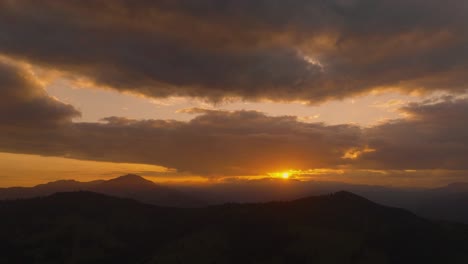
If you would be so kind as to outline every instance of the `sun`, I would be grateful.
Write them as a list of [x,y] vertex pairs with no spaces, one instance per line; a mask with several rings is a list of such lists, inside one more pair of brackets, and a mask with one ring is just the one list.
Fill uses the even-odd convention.
[[284,171],[280,171],[269,173],[267,174],[271,177],[274,178],[287,180],[294,176],[295,175],[295,171],[290,170],[286,170]]

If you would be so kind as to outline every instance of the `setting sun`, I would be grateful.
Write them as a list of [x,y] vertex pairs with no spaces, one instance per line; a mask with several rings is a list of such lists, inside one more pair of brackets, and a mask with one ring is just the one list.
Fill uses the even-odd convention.
[[290,179],[291,177],[291,176],[295,175],[295,171],[291,170],[286,170],[288,171],[281,171],[270,173],[268,173],[269,176],[275,178],[286,179]]

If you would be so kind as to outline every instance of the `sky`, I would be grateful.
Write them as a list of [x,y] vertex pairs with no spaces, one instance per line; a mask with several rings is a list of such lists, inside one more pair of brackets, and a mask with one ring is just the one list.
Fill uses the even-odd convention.
[[183,0],[134,1],[122,0],[66,1],[0,0],[0,187],[33,185],[60,179],[90,180],[111,178],[128,173],[136,173],[154,181],[170,184],[210,183],[238,179],[279,178],[344,182],[393,186],[440,186],[453,182],[468,181],[468,20],[468,2],[464,0],[328,0],[320,1],[298,0]]

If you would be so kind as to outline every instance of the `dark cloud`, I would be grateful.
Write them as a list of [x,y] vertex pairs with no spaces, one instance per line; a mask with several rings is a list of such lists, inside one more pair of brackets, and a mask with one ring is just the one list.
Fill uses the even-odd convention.
[[466,24],[468,2],[463,0],[339,0],[317,1],[295,0],[212,0],[108,1],[0,0],[0,56],[9,60],[0,62],[0,151],[58,156],[95,160],[155,164],[203,175],[233,175],[256,174],[285,169],[342,168],[405,170],[422,169],[465,170],[468,156],[468,101],[464,99],[443,98],[438,101],[410,104],[402,109],[409,117],[366,128],[349,125],[331,126],[319,123],[304,123],[291,116],[271,117],[258,112],[246,111],[227,112],[193,109],[184,111],[200,115],[188,122],[165,120],[135,120],[110,116],[99,123],[73,123],[71,119],[80,115],[77,110],[48,96],[34,75],[10,61],[23,60],[44,69],[56,70],[69,78],[87,78],[100,86],[157,97],[176,95],[202,97],[217,101],[234,95],[246,99],[298,100],[321,101],[333,98],[342,98],[392,86],[407,91],[437,91],[464,92],[468,82],[468,28]]
[[344,152],[360,144],[360,128],[351,125],[328,126],[321,124],[310,124],[298,122],[295,117],[269,117],[259,112],[247,111],[228,112],[218,111],[210,111],[187,122],[160,120],[134,120],[114,117],[106,118],[104,123],[76,123],[51,131],[46,134],[25,132],[9,138],[0,138],[0,145],[3,150],[10,148],[16,152],[60,156],[83,159],[120,162],[130,162],[160,165],[202,175],[253,175],[292,168],[301,169],[335,166],[348,162],[342,158]]
[[341,98],[385,87],[396,87],[409,91],[416,90],[431,91],[438,90],[463,91],[467,88],[468,50],[468,34],[466,24],[467,2],[463,0],[435,1],[429,0],[351,0],[307,1],[254,0],[124,1],[30,1],[13,1],[1,0],[0,5],[0,53],[62,71],[73,77],[86,77],[100,85],[157,97],[176,95],[203,97],[215,100],[228,96],[238,96],[248,99],[299,100],[320,101],[333,98]]
[[[74,128],[79,130],[78,136],[73,140],[77,145],[70,148],[75,156],[96,159],[109,159],[115,161],[126,161],[156,164],[205,175],[217,175],[224,174],[241,175],[262,173],[287,169],[335,168],[397,170],[468,170],[466,163],[468,156],[468,127],[465,122],[468,118],[468,99],[442,98],[438,100],[411,104],[401,109],[409,116],[405,119],[393,120],[367,129],[349,125],[329,126],[318,123],[312,124],[299,122],[295,117],[270,117],[258,112],[244,111],[229,112],[197,109],[185,110],[200,115],[189,122],[184,122],[161,120],[148,120],[140,121],[114,117],[106,119],[107,123],[101,124],[77,124]],[[348,157],[346,153],[356,154]]]
[[47,95],[46,91],[40,86],[35,77],[19,66],[0,61],[0,127],[35,126],[35,127],[61,124],[70,122],[73,117],[77,117],[81,114],[71,106],[63,103]]
[[413,103],[401,109],[410,117],[408,119],[396,120],[366,130],[366,136],[370,146],[376,150],[376,152],[364,153],[359,165],[367,168],[396,169],[468,169],[468,122],[468,99],[463,99],[446,98],[441,101],[429,101],[421,103]]
[[321,168],[370,170],[466,170],[468,155],[468,99],[445,97],[408,105],[400,109],[408,116],[404,119],[392,120],[367,129],[352,125],[328,125],[321,123],[303,123],[293,116],[272,117],[256,111],[223,111],[200,109],[187,109],[183,112],[199,115],[187,122],[168,120],[137,120],[120,117],[108,117],[97,123],[74,123],[70,120],[79,114],[74,108],[49,97],[27,72],[3,63],[0,67],[1,93],[1,115],[0,152],[24,153],[102,161],[139,163],[159,165],[185,172],[208,176],[263,174],[288,169],[305,170]]

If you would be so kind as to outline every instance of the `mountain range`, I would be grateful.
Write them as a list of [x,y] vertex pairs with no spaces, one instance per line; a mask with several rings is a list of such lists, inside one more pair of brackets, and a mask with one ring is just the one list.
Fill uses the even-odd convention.
[[203,202],[182,192],[163,186],[159,185],[140,176],[132,174],[122,176],[108,180],[100,180],[88,182],[81,182],[73,180],[61,180],[39,185],[32,187],[22,187],[0,188],[0,200],[8,200],[22,198],[30,198],[50,195],[59,192],[88,191],[119,197],[127,198],[131,198],[139,201],[145,203],[164,206],[185,207],[192,207],[206,205]]
[[37,197],[50,195],[59,192],[88,191],[124,198],[130,198],[145,203],[162,206],[189,208],[235,202],[240,203],[261,203],[271,201],[286,201],[314,195],[324,195],[342,190],[346,190],[359,195],[377,203],[389,206],[403,208],[424,217],[436,220],[444,220],[468,223],[468,183],[453,183],[446,186],[432,189],[402,188],[350,184],[337,182],[329,182],[311,181],[307,182],[292,180],[268,179],[253,181],[241,181],[208,185],[184,185],[168,187],[149,181],[138,175],[130,174],[108,180],[102,180],[87,182],[80,182],[72,180],[62,180],[39,185],[32,187],[22,187],[0,188],[0,200]]
[[288,202],[277,202],[246,204],[233,203],[199,208],[170,208],[145,204],[129,199],[117,198],[95,193],[83,192],[58,193],[45,197],[5,201],[0,201],[0,263],[138,263],[153,264],[178,263],[299,263],[336,264],[425,263],[441,263],[460,264],[468,263],[468,229],[466,225],[435,222],[417,216],[405,210],[383,206],[351,193],[343,191],[327,195],[308,197]]

